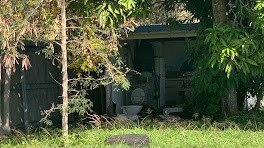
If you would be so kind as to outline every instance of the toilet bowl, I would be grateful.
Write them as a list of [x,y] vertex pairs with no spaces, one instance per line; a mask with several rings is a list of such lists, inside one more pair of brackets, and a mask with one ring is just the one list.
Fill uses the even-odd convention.
[[128,105],[121,107],[121,108],[123,112],[124,115],[125,113],[125,116],[131,120],[137,120],[138,118],[137,114],[140,112],[143,106],[142,105],[145,99],[145,93],[143,89],[139,88],[138,88],[134,90],[133,91],[131,95],[131,99],[132,105]]
[[137,115],[141,110],[143,106],[141,105],[126,105],[128,106],[124,106],[120,109],[122,109],[124,114],[130,116]]

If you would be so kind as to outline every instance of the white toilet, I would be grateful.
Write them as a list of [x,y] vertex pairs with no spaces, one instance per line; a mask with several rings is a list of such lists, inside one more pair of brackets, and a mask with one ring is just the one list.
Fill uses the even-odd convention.
[[137,114],[139,113],[143,106],[142,105],[145,99],[145,94],[144,90],[140,88],[136,88],[135,91],[134,89],[131,95],[131,99],[132,105],[123,106],[122,108],[121,108],[126,117],[133,121],[138,119],[138,118]]

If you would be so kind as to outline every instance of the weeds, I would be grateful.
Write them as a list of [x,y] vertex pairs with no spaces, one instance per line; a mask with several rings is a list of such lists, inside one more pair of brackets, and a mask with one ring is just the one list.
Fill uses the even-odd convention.
[[[263,131],[264,125],[261,119],[256,117],[260,115],[260,114],[252,116],[248,115],[229,117],[220,121],[217,121],[207,117],[204,117],[198,120],[176,120],[176,118],[170,121],[163,121],[153,118],[146,118],[138,122],[123,121],[104,116],[94,115],[89,116],[89,122],[92,126],[81,124],[75,124],[75,127],[70,129],[70,135],[69,139],[70,143],[70,147],[112,147],[104,142],[107,137],[111,135],[124,134],[145,134],[149,135],[151,143],[150,142],[150,147],[222,147],[260,147],[264,144],[263,140],[264,136]],[[40,128],[40,131],[25,135],[21,131],[16,131],[14,135],[10,137],[0,138],[0,147],[23,147],[28,148],[35,147],[33,148],[44,147],[61,147],[60,129],[50,129]],[[120,145],[119,147],[127,147],[124,145]],[[235,121],[244,121],[240,123]],[[258,120],[251,120],[256,119]]]

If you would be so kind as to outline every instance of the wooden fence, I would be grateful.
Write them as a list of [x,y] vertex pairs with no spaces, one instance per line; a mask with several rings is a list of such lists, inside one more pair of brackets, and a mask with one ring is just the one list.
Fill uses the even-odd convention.
[[[56,104],[60,103],[60,85],[57,83],[61,80],[60,75],[60,69],[53,65],[51,60],[45,58],[43,54],[36,54],[37,48],[35,47],[27,47],[26,54],[29,55],[30,61],[32,67],[28,70],[22,70],[21,64],[17,65],[15,73],[12,76],[10,98],[11,96],[10,105],[10,110],[11,126],[17,126],[31,125],[38,122],[42,118],[41,111],[43,111],[51,108],[52,103]],[[54,113],[51,118],[59,117],[59,113]],[[2,91],[1,96],[3,96],[3,91]],[[4,86],[2,85],[2,90]]]

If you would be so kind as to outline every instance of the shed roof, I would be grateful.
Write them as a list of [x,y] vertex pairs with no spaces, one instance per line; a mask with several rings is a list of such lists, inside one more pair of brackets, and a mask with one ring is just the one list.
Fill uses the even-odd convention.
[[177,25],[154,25],[140,26],[135,29],[135,31],[129,34],[128,39],[152,39],[165,38],[169,38],[188,37],[192,37],[196,36],[196,31],[198,27],[198,24],[181,24]]
[[140,26],[135,29],[135,33],[150,32],[156,32],[173,31],[187,31],[196,30],[198,28],[198,24],[181,24],[177,25],[154,25]]

